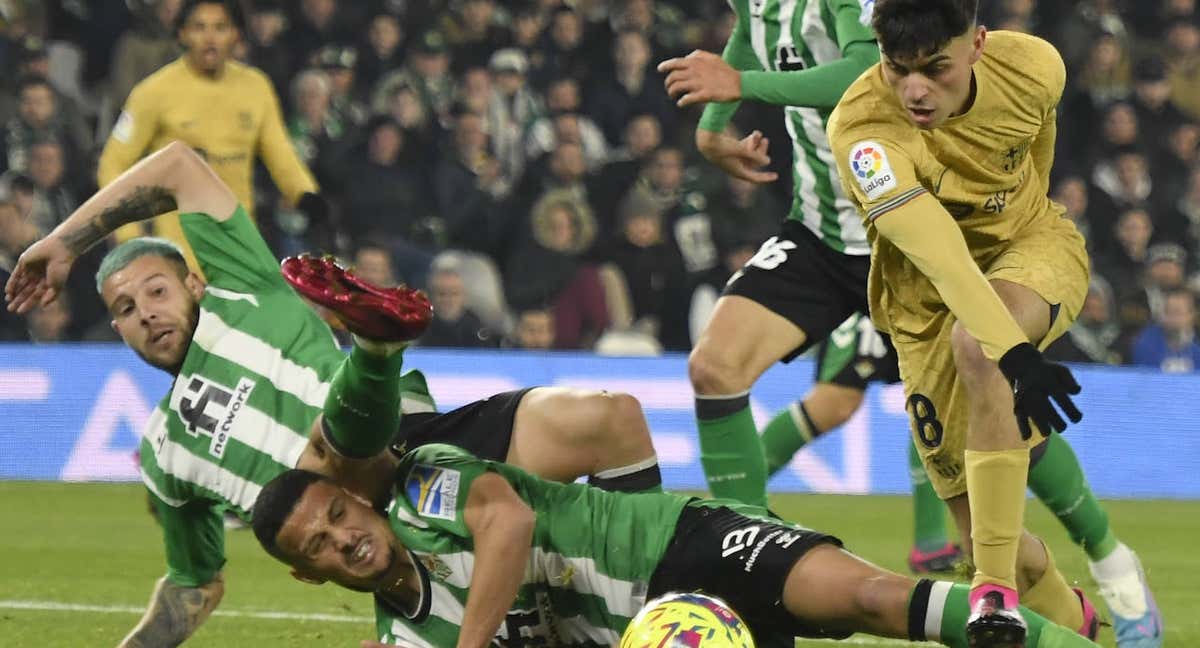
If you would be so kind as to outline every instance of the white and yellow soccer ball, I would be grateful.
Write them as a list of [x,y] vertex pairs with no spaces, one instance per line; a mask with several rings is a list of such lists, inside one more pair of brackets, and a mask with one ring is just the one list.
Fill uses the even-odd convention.
[[732,608],[719,599],[705,594],[680,592],[668,594],[647,602],[627,627],[619,644],[620,648],[755,648],[755,643],[748,627]]

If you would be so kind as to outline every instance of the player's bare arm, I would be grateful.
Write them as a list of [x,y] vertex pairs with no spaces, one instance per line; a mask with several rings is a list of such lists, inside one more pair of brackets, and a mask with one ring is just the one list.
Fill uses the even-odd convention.
[[516,597],[531,550],[535,513],[517,494],[506,480],[496,473],[487,473],[477,478],[471,485],[464,510],[464,521],[474,540],[475,562],[458,642],[458,648],[482,648],[489,645]]
[[22,254],[5,288],[9,311],[24,313],[36,305],[47,305],[55,299],[65,282],[71,266],[77,257],[122,225],[141,221],[175,209],[211,214],[220,221],[232,215],[238,202],[232,193],[200,157],[185,144],[173,142],[131,168],[87,201],[53,231]]
[[219,572],[213,581],[200,587],[185,587],[172,583],[164,577],[159,580],[146,613],[140,622],[121,643],[119,648],[157,648],[178,646],[185,640],[209,617],[220,601],[224,592],[223,576]]

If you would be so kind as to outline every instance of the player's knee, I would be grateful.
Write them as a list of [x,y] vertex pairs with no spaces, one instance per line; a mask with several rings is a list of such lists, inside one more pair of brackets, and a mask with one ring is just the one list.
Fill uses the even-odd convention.
[[607,432],[606,439],[600,440],[603,445],[611,445],[626,451],[653,454],[653,448],[643,410],[637,398],[627,393],[606,393],[606,404],[607,414],[604,428]]
[[692,350],[688,362],[689,379],[696,393],[710,395],[721,395],[739,392],[749,388],[749,385],[742,385],[736,362],[711,346],[701,345]]
[[952,326],[951,343],[956,367],[961,377],[967,380],[984,375],[987,372],[995,370],[995,364],[984,353],[981,345],[966,329],[959,321]]

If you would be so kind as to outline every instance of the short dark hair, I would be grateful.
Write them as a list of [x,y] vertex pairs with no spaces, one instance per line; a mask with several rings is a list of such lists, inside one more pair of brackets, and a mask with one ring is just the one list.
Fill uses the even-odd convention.
[[877,0],[873,10],[872,23],[882,51],[889,57],[912,58],[928,55],[944,47],[950,40],[965,33],[976,21],[978,0]]
[[241,3],[236,0],[184,0],[176,19],[174,32],[178,34],[186,24],[197,7],[201,5],[219,5],[224,8],[231,22],[239,32],[244,32],[244,23]]
[[292,513],[296,505],[310,486],[318,481],[328,481],[327,477],[311,471],[299,469],[290,469],[277,476],[264,486],[255,501],[252,517],[252,526],[256,537],[262,546],[269,554],[283,562],[291,564],[277,544],[277,537],[281,528]]

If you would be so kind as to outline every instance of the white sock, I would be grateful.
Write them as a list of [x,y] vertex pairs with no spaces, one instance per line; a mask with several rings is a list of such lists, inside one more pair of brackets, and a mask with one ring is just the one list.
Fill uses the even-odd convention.
[[1132,550],[1122,543],[1118,543],[1117,547],[1106,557],[1098,561],[1089,563],[1092,574],[1097,581],[1111,581],[1137,572],[1137,565],[1136,558]]

